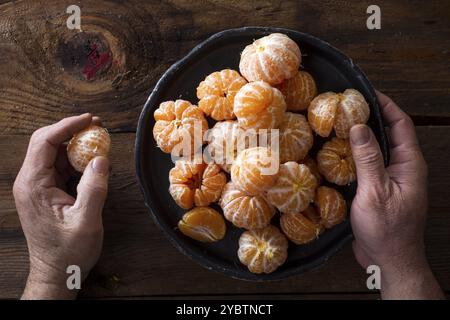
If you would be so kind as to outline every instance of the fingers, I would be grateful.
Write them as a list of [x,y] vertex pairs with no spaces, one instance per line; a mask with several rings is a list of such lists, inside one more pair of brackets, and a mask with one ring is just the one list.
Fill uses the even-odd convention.
[[48,168],[53,166],[56,160],[60,144],[68,140],[76,133],[87,127],[91,122],[92,118],[91,114],[87,113],[82,115],[66,118],[52,125],[41,128],[34,132],[31,138],[25,161],[26,164],[34,168],[41,168],[43,167]]
[[365,125],[354,125],[350,132],[350,140],[353,156],[357,171],[358,186],[384,186],[388,178],[384,165],[380,148],[372,131]]
[[377,96],[381,105],[382,112],[383,118],[385,122],[390,129],[390,138],[391,148],[395,148],[401,146],[411,147],[412,146],[418,146],[418,142],[416,134],[414,125],[410,117],[397,106],[389,97],[378,91],[377,92]]
[[102,126],[102,122],[100,117],[96,116],[93,116],[92,119],[92,125],[101,126]]
[[105,157],[101,156],[93,159],[86,168],[77,188],[78,194],[74,207],[82,211],[80,219],[89,223],[96,223],[101,222],[101,215],[106,197],[108,188],[109,166],[109,160]]

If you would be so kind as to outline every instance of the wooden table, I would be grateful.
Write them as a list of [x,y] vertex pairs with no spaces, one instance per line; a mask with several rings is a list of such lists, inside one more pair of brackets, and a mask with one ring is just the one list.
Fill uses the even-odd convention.
[[[433,270],[444,289],[450,290],[450,71],[450,3],[441,1],[378,1],[382,14],[382,29],[371,31],[366,28],[366,9],[373,2],[336,0],[324,1],[238,1],[222,0],[200,1],[94,1],[30,0],[26,1],[0,1],[0,64],[0,298],[17,298],[21,294],[28,271],[28,257],[26,244],[14,205],[11,188],[24,156],[30,134],[39,127],[53,123],[66,116],[88,112],[101,116],[112,135],[112,173],[109,196],[104,212],[105,238],[103,252],[99,262],[84,285],[81,297],[92,298],[131,297],[201,297],[205,296],[331,298],[379,298],[378,293],[366,289],[366,273],[355,263],[350,244],[318,270],[282,281],[267,283],[253,283],[240,281],[206,270],[177,251],[154,224],[145,207],[135,176],[133,157],[136,125],[142,107],[157,80],[164,71],[196,45],[214,33],[229,28],[252,25],[263,25],[290,28],[312,34],[329,42],[350,56],[365,72],[375,87],[388,94],[413,117],[429,168],[429,216],[426,234],[427,253]],[[78,4],[81,8],[83,33],[68,29],[66,9],[69,4]]]

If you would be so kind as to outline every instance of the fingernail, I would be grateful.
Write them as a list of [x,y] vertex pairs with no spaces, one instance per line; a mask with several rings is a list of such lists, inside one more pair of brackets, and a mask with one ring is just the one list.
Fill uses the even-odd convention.
[[367,143],[370,139],[370,133],[369,128],[365,125],[357,125],[352,127],[350,133],[350,137],[352,144],[357,145],[363,145]]
[[107,158],[102,156],[101,156],[94,158],[92,165],[93,170],[98,174],[105,175],[109,173],[109,162]]

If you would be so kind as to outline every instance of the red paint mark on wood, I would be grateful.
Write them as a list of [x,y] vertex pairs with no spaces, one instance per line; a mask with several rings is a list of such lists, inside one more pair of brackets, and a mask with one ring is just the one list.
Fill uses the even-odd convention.
[[111,56],[109,52],[99,53],[97,47],[98,46],[94,43],[90,45],[90,51],[88,55],[87,61],[82,72],[87,80],[89,80],[93,78],[97,72],[110,62]]

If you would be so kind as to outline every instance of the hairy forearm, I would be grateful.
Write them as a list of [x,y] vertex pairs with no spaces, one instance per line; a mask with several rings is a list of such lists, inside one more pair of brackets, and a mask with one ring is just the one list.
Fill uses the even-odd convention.
[[381,278],[382,276],[381,291],[382,299],[407,299],[414,300],[437,299],[445,299],[444,294],[434,276],[424,255],[409,258],[407,262],[399,264],[394,261],[391,263],[387,263],[382,269]]

